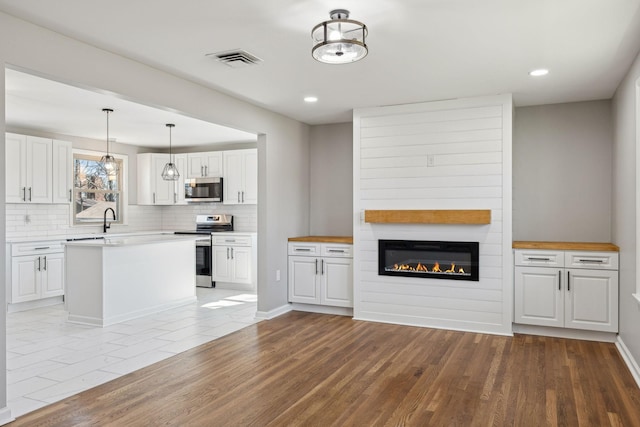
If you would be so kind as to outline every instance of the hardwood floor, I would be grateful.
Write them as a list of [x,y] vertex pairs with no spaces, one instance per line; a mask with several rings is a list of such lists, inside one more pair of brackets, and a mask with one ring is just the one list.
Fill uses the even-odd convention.
[[355,321],[350,318],[299,312],[292,312],[270,321],[262,322],[18,418],[11,426],[298,426],[366,426],[377,425],[400,426],[640,426],[640,391],[613,344],[522,335],[508,337]]

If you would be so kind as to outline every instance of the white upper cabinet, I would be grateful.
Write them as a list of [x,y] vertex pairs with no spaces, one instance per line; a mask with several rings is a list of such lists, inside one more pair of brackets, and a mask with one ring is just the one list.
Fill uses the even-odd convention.
[[52,155],[53,163],[52,191],[53,203],[60,204],[71,203],[73,192],[73,164],[72,143],[67,141],[53,140],[53,151]]
[[169,160],[169,154],[145,153],[137,155],[138,191],[138,204],[143,205],[170,205],[175,203],[177,187],[176,181],[164,181],[161,175],[163,169],[165,165]]
[[[6,174],[6,203],[69,203],[69,194],[71,179],[71,144],[63,141],[55,141],[45,138],[13,134],[8,133],[5,138]],[[54,196],[54,181],[56,186]],[[54,148],[56,152],[54,158]]]
[[223,164],[222,156],[222,152],[204,152],[200,153],[187,153],[187,165],[186,178],[209,177],[221,177]]
[[224,204],[257,204],[257,149],[247,149],[241,150],[223,151],[223,177],[224,179],[223,184]]

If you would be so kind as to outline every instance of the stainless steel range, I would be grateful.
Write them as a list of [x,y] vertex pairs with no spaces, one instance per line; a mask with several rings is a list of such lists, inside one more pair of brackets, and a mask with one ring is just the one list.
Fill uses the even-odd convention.
[[211,234],[217,232],[226,232],[233,231],[233,215],[218,214],[216,215],[196,215],[196,229],[192,230],[176,231],[175,234],[193,234],[202,235],[202,238],[196,241],[196,286],[201,287],[213,287],[216,285],[212,281],[212,257]]

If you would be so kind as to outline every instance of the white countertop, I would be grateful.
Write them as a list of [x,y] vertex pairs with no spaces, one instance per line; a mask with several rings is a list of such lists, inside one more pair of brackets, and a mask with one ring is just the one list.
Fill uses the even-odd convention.
[[169,242],[184,241],[194,241],[202,237],[197,235],[155,234],[157,235],[139,235],[135,236],[131,235],[125,236],[106,236],[103,238],[99,238],[83,240],[78,240],[63,242],[64,245],[69,246],[105,247],[115,247],[141,245]]
[[[22,237],[10,238],[5,241],[8,243],[12,243],[16,244],[20,243],[43,242],[61,241],[63,242],[69,239],[78,239],[101,238],[101,237],[114,239],[115,238],[125,238],[137,236],[164,235],[164,236],[173,235],[174,231],[172,230],[153,230],[151,231],[142,231],[136,232],[107,234],[101,233],[73,234],[52,236],[26,237]],[[219,234],[255,235],[257,232],[232,231],[222,232]]]

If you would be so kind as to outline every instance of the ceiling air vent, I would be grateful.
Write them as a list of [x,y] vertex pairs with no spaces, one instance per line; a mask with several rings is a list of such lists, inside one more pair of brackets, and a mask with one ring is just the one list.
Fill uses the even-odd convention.
[[245,67],[256,64],[259,64],[263,60],[250,53],[240,49],[208,54],[206,56],[212,57],[223,63],[228,66],[234,68],[240,68]]

